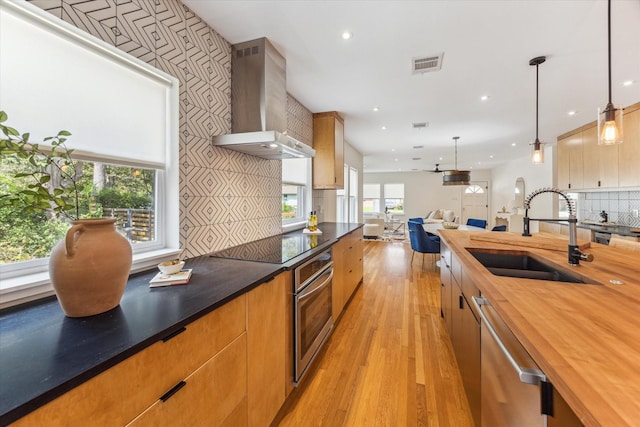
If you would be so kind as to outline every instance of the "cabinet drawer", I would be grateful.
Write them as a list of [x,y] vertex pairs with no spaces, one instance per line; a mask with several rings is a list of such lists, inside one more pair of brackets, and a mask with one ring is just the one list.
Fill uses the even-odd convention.
[[182,426],[187,427],[199,425],[216,426],[221,426],[229,416],[233,415],[235,426],[247,426],[247,412],[242,413],[242,408],[246,409],[247,379],[246,353],[247,349],[246,334],[243,334],[215,356],[210,359],[194,372],[179,383],[182,388],[172,388],[175,392],[166,398],[158,400],[129,424],[130,427],[159,426]]
[[187,325],[182,332],[165,341],[159,341],[66,393],[17,421],[14,426],[46,425],[51,426],[87,426],[87,420],[91,420],[91,426],[104,426],[123,425],[132,420],[166,392],[217,353],[246,330],[246,297],[243,295],[208,314]]

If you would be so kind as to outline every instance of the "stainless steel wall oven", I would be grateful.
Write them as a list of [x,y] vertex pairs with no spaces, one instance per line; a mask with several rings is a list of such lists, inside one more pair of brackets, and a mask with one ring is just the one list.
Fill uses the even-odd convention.
[[332,289],[333,267],[332,253],[330,248],[294,269],[294,383],[297,385],[333,328],[332,305]]

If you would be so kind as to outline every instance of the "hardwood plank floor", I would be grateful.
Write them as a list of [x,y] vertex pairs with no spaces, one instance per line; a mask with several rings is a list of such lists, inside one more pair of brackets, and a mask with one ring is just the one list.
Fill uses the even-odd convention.
[[453,353],[452,346],[440,314],[440,274],[431,255],[425,255],[422,269],[422,254],[417,254],[412,264],[410,244],[364,241],[364,278],[335,328],[332,335],[300,386],[294,390],[272,424],[278,426],[472,426],[473,422]]

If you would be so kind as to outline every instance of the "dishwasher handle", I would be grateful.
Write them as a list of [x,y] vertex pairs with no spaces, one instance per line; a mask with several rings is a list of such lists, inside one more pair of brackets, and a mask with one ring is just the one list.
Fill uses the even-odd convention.
[[487,299],[483,297],[472,296],[472,301],[481,317],[482,321],[493,338],[518,375],[521,382],[534,385],[538,385],[542,382],[546,381],[546,377],[541,370],[533,368],[528,368],[520,366],[512,355],[508,350],[484,312],[481,306],[492,306]]

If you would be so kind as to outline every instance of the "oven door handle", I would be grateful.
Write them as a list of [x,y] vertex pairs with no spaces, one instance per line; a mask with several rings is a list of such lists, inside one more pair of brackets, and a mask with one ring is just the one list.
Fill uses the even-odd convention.
[[328,285],[331,281],[333,277],[334,273],[333,269],[332,268],[328,278],[323,282],[319,285],[315,286],[315,288],[310,290],[306,290],[301,294],[298,297],[298,301],[301,301],[305,299],[310,297],[321,290]]

